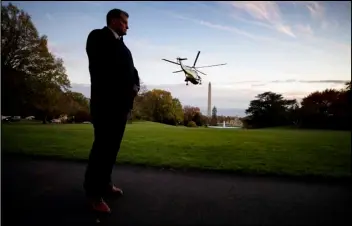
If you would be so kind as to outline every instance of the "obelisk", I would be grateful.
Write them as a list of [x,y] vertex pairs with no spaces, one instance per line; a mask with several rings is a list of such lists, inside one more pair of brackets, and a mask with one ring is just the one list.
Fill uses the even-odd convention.
[[211,84],[209,81],[208,88],[208,116],[210,120],[211,117]]

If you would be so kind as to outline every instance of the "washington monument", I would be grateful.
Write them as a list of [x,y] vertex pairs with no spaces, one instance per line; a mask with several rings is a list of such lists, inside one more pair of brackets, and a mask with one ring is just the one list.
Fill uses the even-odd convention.
[[211,84],[209,81],[208,88],[208,107],[207,111],[209,119],[211,118]]

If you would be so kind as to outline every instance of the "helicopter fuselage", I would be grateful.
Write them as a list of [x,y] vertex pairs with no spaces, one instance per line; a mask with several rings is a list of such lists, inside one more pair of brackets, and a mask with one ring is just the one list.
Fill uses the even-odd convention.
[[187,82],[187,81],[191,82],[191,83],[196,85],[199,84],[200,80],[200,78],[197,72],[198,71],[196,71],[191,68],[187,66],[183,65],[181,61],[179,61],[181,67],[184,72],[186,77],[185,81]]

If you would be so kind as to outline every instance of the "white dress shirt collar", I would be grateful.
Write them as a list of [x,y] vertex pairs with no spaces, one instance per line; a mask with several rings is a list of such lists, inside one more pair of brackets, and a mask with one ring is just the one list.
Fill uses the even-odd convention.
[[121,37],[112,29],[109,27],[108,27],[112,32],[114,34],[115,38],[120,40]]

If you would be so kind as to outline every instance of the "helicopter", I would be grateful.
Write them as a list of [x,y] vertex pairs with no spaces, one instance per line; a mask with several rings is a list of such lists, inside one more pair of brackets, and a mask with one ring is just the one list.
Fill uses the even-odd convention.
[[182,58],[178,57],[176,58],[177,62],[172,61],[165,59],[161,59],[163,60],[180,66],[182,70],[172,72],[175,73],[184,72],[186,78],[185,79],[186,84],[187,86],[189,81],[190,82],[195,85],[201,85],[202,79],[199,75],[198,73],[205,75],[207,75],[206,74],[198,70],[198,68],[212,67],[217,66],[226,65],[226,62],[225,64],[221,64],[211,65],[207,66],[195,67],[197,61],[200,53],[200,51],[198,51],[198,53],[195,59],[194,63],[192,67],[182,64],[183,59],[184,60],[187,60],[187,58]]

